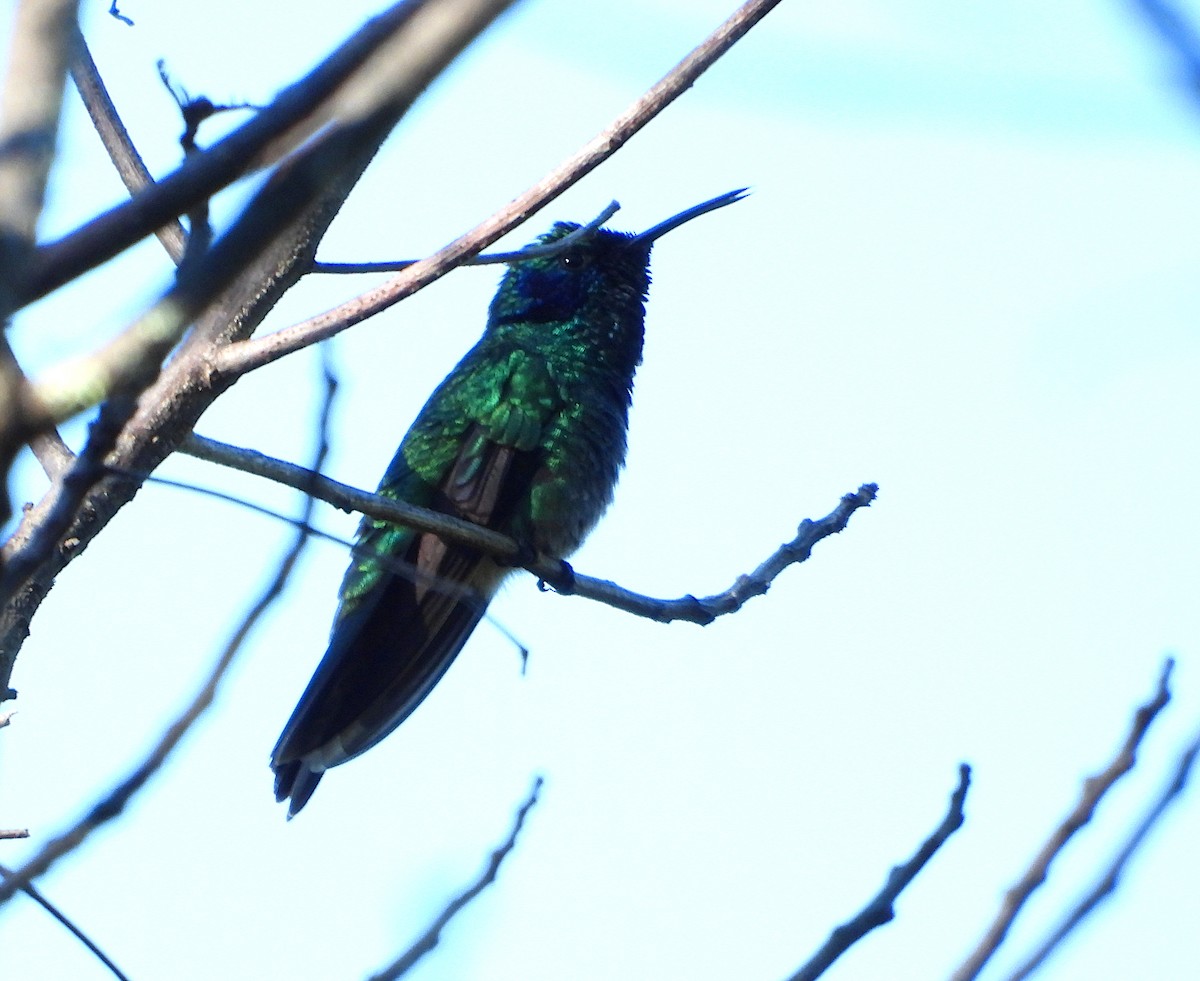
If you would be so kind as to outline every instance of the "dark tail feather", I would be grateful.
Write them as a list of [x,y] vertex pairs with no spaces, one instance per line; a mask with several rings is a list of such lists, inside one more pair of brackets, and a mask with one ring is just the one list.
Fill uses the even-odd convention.
[[301,760],[295,760],[277,767],[275,774],[275,795],[278,803],[290,798],[287,816],[290,821],[306,804],[323,776],[323,771],[315,771],[303,766]]
[[[437,544],[436,580],[427,573],[388,576],[362,605],[337,623],[328,649],[272,753],[277,801],[290,798],[289,817],[301,811],[326,770],[365,752],[396,728],[426,697],[454,660],[486,609],[489,600],[506,571],[470,550]],[[419,543],[404,558],[418,566]]]

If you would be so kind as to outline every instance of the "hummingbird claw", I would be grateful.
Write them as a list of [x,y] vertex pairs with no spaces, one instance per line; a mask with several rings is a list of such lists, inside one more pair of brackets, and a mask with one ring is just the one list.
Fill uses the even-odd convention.
[[544,591],[552,590],[562,595],[569,595],[574,593],[576,589],[576,577],[573,567],[564,560],[559,560],[560,570],[554,581],[549,581],[545,579],[539,579],[537,585],[539,590]]

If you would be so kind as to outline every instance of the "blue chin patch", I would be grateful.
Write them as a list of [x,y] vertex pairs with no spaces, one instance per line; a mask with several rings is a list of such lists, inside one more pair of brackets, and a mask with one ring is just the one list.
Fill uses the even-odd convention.
[[502,323],[519,321],[542,322],[565,320],[572,318],[578,310],[584,290],[583,277],[569,269],[555,268],[549,269],[527,268],[518,271],[514,290],[508,294],[503,312],[498,319]]

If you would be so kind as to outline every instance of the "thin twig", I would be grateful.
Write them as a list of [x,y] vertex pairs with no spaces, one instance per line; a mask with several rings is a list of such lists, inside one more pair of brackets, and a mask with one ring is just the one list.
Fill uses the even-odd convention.
[[879,490],[875,483],[862,484],[856,492],[845,494],[832,512],[819,520],[806,519],[800,523],[796,537],[776,549],[753,572],[740,576],[727,590],[699,598],[689,594],[675,599],[659,599],[632,592],[608,581],[581,576],[547,575],[546,563],[529,569],[560,592],[578,594],[639,616],[660,622],[685,621],[705,626],[721,616],[737,612],[748,600],[766,593],[776,578],[788,567],[806,561],[817,543],[844,530],[854,512],[871,504]]
[[0,829],[0,840],[6,840],[25,839],[30,837],[28,829]]
[[76,456],[65,443],[57,429],[49,429],[34,436],[30,441],[29,445],[47,477],[52,481],[56,481],[66,473]]
[[[33,885],[29,884],[21,890],[32,899],[74,936],[120,981],[130,981],[127,977],[98,945],[94,942],[71,920],[52,903]],[[0,876],[8,877],[14,873],[0,864]]]
[[[140,764],[66,831],[48,841],[37,854],[0,883],[0,904],[7,902],[12,896],[50,868],[54,863],[80,846],[96,829],[119,815],[131,799],[162,766],[195,722],[213,702],[220,682],[251,631],[283,591],[308,537],[307,529],[314,505],[313,495],[306,493],[296,536],[279,563],[275,576],[235,629],[206,679],[188,706],[166,730]],[[321,412],[313,472],[318,474],[328,451],[328,423],[336,384],[325,364],[324,368],[325,392]]]
[[256,476],[297,489],[308,489],[317,498],[348,513],[355,512],[403,524],[422,531],[432,531],[450,540],[505,559],[515,559],[522,553],[516,542],[501,533],[446,514],[366,492],[323,476],[319,477],[303,468],[274,457],[193,434],[180,445],[179,451],[187,455]]
[[270,363],[287,354],[334,335],[377,314],[433,282],[516,227],[602,163],[687,89],[781,0],[749,0],[659,82],[581,150],[501,210],[430,257],[410,266],[384,284],[317,316],[259,338],[238,341],[223,349],[215,358],[218,371],[235,377]]
[[970,782],[970,767],[964,763],[959,766],[959,783],[951,798],[949,808],[940,825],[925,841],[909,861],[892,869],[883,888],[855,917],[835,929],[821,949],[791,977],[789,981],[812,981],[822,974],[851,946],[872,930],[894,919],[894,901],[952,834],[961,827],[965,819],[963,808]]
[[408,949],[389,965],[371,977],[368,981],[394,981],[404,975],[438,945],[442,931],[457,914],[489,886],[494,883],[501,864],[512,851],[529,812],[537,802],[544,779],[539,775],[534,781],[530,794],[518,810],[509,836],[492,854],[486,868],[477,880],[448,904],[424,933]]
[[[614,200],[595,218],[566,235],[549,243],[530,245],[516,251],[495,253],[479,254],[463,262],[463,266],[475,266],[512,263],[559,255],[573,249],[580,240],[589,236],[611,218],[620,208],[619,203]],[[401,271],[416,264],[419,260],[386,261],[355,263],[335,263],[313,262],[310,272],[325,274],[358,274]]]
[[951,981],[968,981],[975,978],[1003,942],[1012,924],[1031,894],[1046,881],[1051,863],[1060,854],[1074,834],[1089,822],[1102,798],[1120,778],[1134,767],[1138,748],[1152,722],[1170,700],[1169,680],[1175,662],[1169,657],[1162,667],[1157,689],[1152,699],[1137,709],[1130,730],[1122,747],[1107,767],[1084,782],[1080,799],[1075,807],[1054,831],[1022,877],[1006,894],[998,915],[976,948],[951,977]]
[[1069,913],[1065,919],[1025,962],[1009,977],[1008,981],[1022,981],[1033,973],[1053,950],[1105,899],[1114,892],[1129,860],[1142,844],[1153,827],[1186,786],[1197,756],[1200,752],[1200,735],[1199,733],[1180,755],[1171,779],[1155,800],[1149,810],[1120,849],[1096,884]]
[[[776,577],[790,566],[808,560],[814,544],[844,529],[854,511],[870,505],[878,493],[877,484],[864,484],[854,493],[845,495],[832,513],[816,521],[807,519],[800,524],[797,536],[777,549],[752,572],[739,577],[726,591],[700,598],[689,594],[677,599],[660,599],[633,592],[609,581],[574,573],[560,561],[542,558],[524,567],[561,593],[584,597],[658,622],[685,621],[705,625],[720,616],[738,611],[749,599],[765,594]],[[180,447],[182,452],[300,489],[308,488],[313,495],[338,508],[425,531],[434,532],[445,539],[506,560],[520,559],[524,550],[510,537],[474,524],[390,498],[366,492],[314,474],[291,463],[194,435]]]
[[[177,277],[180,285],[192,280],[206,283],[204,289],[211,298],[223,291],[226,282],[212,276],[210,269],[197,268],[212,243],[213,233],[209,211],[209,201],[205,199],[195,203],[187,212],[188,230],[184,252],[179,261]],[[215,105],[206,97],[192,98],[183,87],[174,85],[167,73],[164,59],[158,59],[157,66],[160,79],[176,104],[185,128],[178,141],[186,159],[201,153],[196,141],[200,126],[211,117],[230,108]],[[195,314],[199,313],[200,303],[196,303]],[[192,319],[185,314],[182,319],[186,321]],[[247,264],[253,257],[247,256]]]
[[469,585],[442,577],[432,577],[420,571],[414,563],[403,560],[387,552],[365,546],[331,533],[270,508],[247,500],[239,496],[194,483],[151,475],[132,475],[153,485],[185,490],[238,506],[297,528],[303,528],[310,536],[345,548],[355,557],[368,557],[386,571],[419,580],[429,588],[468,602],[476,602],[483,610],[484,619],[518,650],[524,675],[529,650],[511,630],[489,612],[486,601],[478,591]]
[[[154,180],[132,140],[111,99],[83,37],[78,34],[70,68],[72,79],[99,137],[128,192],[133,196],[152,184]],[[183,255],[186,237],[182,224],[177,217],[154,232],[174,263],[178,264]]]

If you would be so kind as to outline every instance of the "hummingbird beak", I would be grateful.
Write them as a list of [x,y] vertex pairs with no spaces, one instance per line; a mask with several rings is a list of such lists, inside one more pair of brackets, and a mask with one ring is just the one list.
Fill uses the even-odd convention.
[[728,192],[696,205],[670,218],[635,236],[631,243],[643,244],[648,251],[655,240],[683,224],[702,215],[742,200],[748,193],[748,188],[742,188]]

